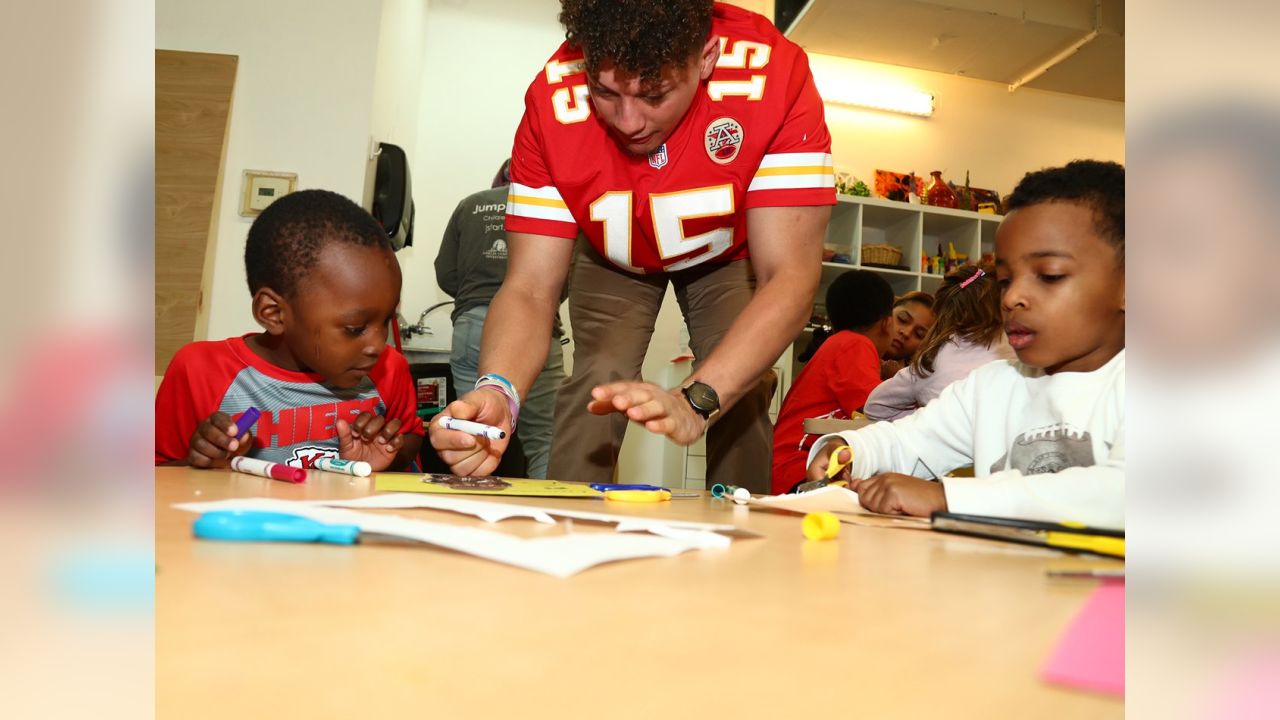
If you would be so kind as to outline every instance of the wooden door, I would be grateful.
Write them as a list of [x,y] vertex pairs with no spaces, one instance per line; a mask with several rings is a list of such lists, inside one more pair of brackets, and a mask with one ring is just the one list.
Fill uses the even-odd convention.
[[228,55],[156,50],[155,65],[155,371],[162,374],[176,350],[205,333],[212,250],[216,233],[227,133],[238,58]]

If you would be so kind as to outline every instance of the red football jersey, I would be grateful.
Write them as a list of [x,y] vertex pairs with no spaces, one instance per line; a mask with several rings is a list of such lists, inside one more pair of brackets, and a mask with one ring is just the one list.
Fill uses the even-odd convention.
[[721,54],[711,77],[703,84],[686,115],[663,146],[646,156],[631,155],[618,146],[592,110],[582,53],[562,44],[526,92],[526,110],[514,141],[506,230],[572,239],[582,231],[600,254],[622,270],[637,273],[673,271],[710,261],[724,263],[748,257],[746,210],[751,207],[834,205],[834,177],[824,110],[803,51],[785,37],[763,16],[718,2],[714,7],[711,33],[720,38]]
[[805,479],[807,454],[819,436],[806,434],[802,428],[805,418],[848,418],[863,407],[869,395],[880,383],[880,356],[873,343],[864,335],[847,330],[838,332],[825,341],[797,376],[783,401],[774,430],[772,489],[773,494],[785,493]]

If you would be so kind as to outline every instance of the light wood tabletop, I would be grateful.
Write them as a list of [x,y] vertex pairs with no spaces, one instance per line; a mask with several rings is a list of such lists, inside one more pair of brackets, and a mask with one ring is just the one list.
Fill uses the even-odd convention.
[[[1046,685],[1037,675],[1064,628],[1097,583],[1046,578],[1046,568],[1122,568],[1120,563],[922,531],[844,525],[837,541],[815,542],[802,538],[799,516],[752,509],[704,496],[651,505],[575,500],[514,499],[510,502],[737,524],[764,536],[733,541],[731,548],[603,565],[564,580],[422,545],[378,544],[348,546],[200,541],[191,537],[193,514],[170,507],[177,502],[243,497],[312,499],[370,495],[373,480],[316,472],[300,486],[225,471],[156,468],[157,708],[159,718],[506,718],[939,717],[1119,718],[1124,712],[1122,700]],[[482,526],[476,518],[430,510],[400,510],[395,513],[443,522]],[[516,518],[492,527],[523,536],[564,531]]]

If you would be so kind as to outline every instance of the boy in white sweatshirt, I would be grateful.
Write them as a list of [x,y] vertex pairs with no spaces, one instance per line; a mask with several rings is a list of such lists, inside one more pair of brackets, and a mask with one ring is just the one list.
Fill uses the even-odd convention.
[[[1124,527],[1124,348],[1125,344],[1124,167],[1110,162],[1076,161],[1062,167],[1027,174],[1008,199],[1009,210],[996,235],[996,266],[1007,337],[1019,360],[992,362],[946,388],[936,400],[907,418],[819,438],[809,455],[808,479],[823,478],[831,452],[843,442],[852,449],[852,464],[842,472],[864,507],[879,512],[924,516],[939,511],[1051,521],[1071,521],[1112,528]],[[934,479],[946,471],[972,464],[978,477]]]

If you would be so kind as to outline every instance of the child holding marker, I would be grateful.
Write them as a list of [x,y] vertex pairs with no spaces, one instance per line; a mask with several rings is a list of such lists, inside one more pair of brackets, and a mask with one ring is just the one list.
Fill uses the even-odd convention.
[[244,456],[305,469],[327,466],[325,458],[355,461],[336,464],[353,473],[406,468],[416,459],[424,434],[406,359],[387,344],[388,325],[400,301],[401,275],[395,256],[379,224],[353,201],[326,190],[304,190],[280,198],[260,214],[249,230],[244,257],[254,316],[264,331],[224,340],[191,343],[180,350],[170,363],[156,397],[156,464],[186,464],[198,467],[227,467],[235,457]]
[[[823,478],[831,453],[843,443],[852,449],[852,464],[841,472],[865,508],[880,512],[924,516],[939,511],[1124,528],[1124,371],[1125,363],[1124,168],[1110,162],[1076,161],[1062,167],[1027,174],[1008,199],[1009,212],[997,231],[995,265],[1006,334],[1019,360],[991,362],[943,390],[937,399],[906,418],[820,438],[808,457],[808,479]],[[973,463],[976,478],[921,479]]]

